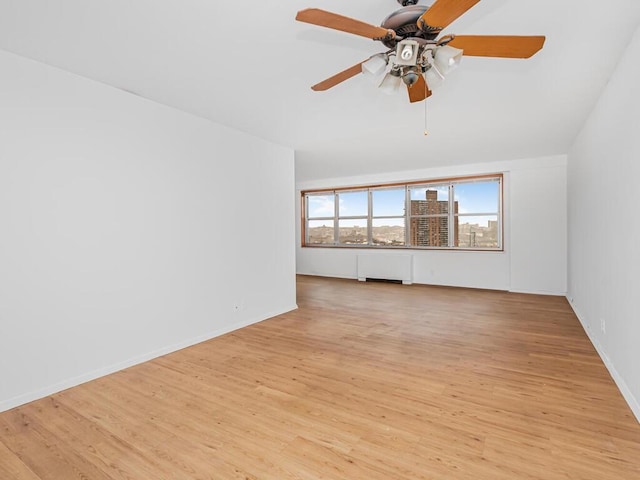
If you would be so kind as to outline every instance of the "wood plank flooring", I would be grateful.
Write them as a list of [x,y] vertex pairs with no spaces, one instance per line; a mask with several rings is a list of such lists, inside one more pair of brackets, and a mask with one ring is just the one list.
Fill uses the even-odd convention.
[[216,479],[305,480],[321,479],[412,480],[420,479],[563,480],[640,479],[640,428],[564,298],[425,286],[406,286],[309,277],[298,277],[298,310],[0,414],[0,480]]

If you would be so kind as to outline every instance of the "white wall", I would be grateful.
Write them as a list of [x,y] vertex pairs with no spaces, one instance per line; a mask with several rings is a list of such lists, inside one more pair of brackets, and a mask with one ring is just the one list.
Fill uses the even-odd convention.
[[[296,185],[299,195],[301,190],[429,179],[465,175],[504,173],[505,237],[505,252],[481,252],[409,250],[413,255],[413,281],[417,283],[482,288],[562,295],[566,294],[566,156],[540,158],[443,168],[434,168],[415,171],[301,182]],[[356,278],[356,256],[362,249],[302,248],[298,224],[297,251],[297,272],[303,274],[351,278]],[[408,250],[365,250],[371,254],[386,255],[406,255]],[[301,218],[298,210],[296,218]]]
[[293,151],[82,78],[0,51],[0,411],[127,366],[295,308],[294,195]]
[[637,218],[640,200],[640,93],[637,86],[640,82],[640,30],[637,30],[629,46],[598,103],[575,142],[570,152],[568,165],[569,261],[568,297],[580,319],[636,416],[640,421],[640,315],[638,311],[638,295],[640,291],[640,223]]
[[508,220],[510,227],[510,285],[509,290],[518,292],[548,294],[565,294],[567,278],[566,272],[567,258],[567,200],[566,195],[567,183],[566,158],[562,165],[540,165],[537,161],[527,166],[523,165],[512,168],[509,177],[510,195]]

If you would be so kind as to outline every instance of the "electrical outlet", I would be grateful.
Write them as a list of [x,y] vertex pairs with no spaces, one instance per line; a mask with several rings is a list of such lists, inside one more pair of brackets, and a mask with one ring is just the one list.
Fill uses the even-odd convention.
[[605,319],[603,318],[601,318],[600,321],[601,332],[604,333],[606,333],[606,326]]

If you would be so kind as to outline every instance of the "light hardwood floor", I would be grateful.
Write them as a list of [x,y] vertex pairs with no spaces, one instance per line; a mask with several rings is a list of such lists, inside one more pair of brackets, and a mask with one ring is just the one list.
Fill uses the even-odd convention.
[[347,479],[386,480],[447,479],[640,480],[640,428],[564,298],[438,287],[366,283],[347,280],[298,277],[299,310],[284,315],[0,414],[0,479],[54,480],[159,479]]

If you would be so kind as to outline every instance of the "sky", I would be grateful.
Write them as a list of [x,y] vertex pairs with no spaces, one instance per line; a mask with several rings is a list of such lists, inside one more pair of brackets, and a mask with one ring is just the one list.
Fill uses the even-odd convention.
[[[484,216],[475,216],[466,218],[460,223],[475,223],[486,224],[487,219],[495,219],[499,209],[499,183],[494,182],[479,182],[456,184],[454,188],[455,199],[458,203],[458,211],[462,214],[495,214],[490,217]],[[403,217],[404,213],[405,189],[401,188],[376,189],[372,191],[372,212],[374,217]],[[368,202],[367,191],[356,191],[354,192],[339,192],[339,217],[346,217],[367,216]],[[309,218],[334,217],[334,194],[309,196]],[[447,184],[442,186],[418,187],[411,187],[411,200],[426,199],[425,190],[438,190],[438,200],[447,201],[449,193]]]

